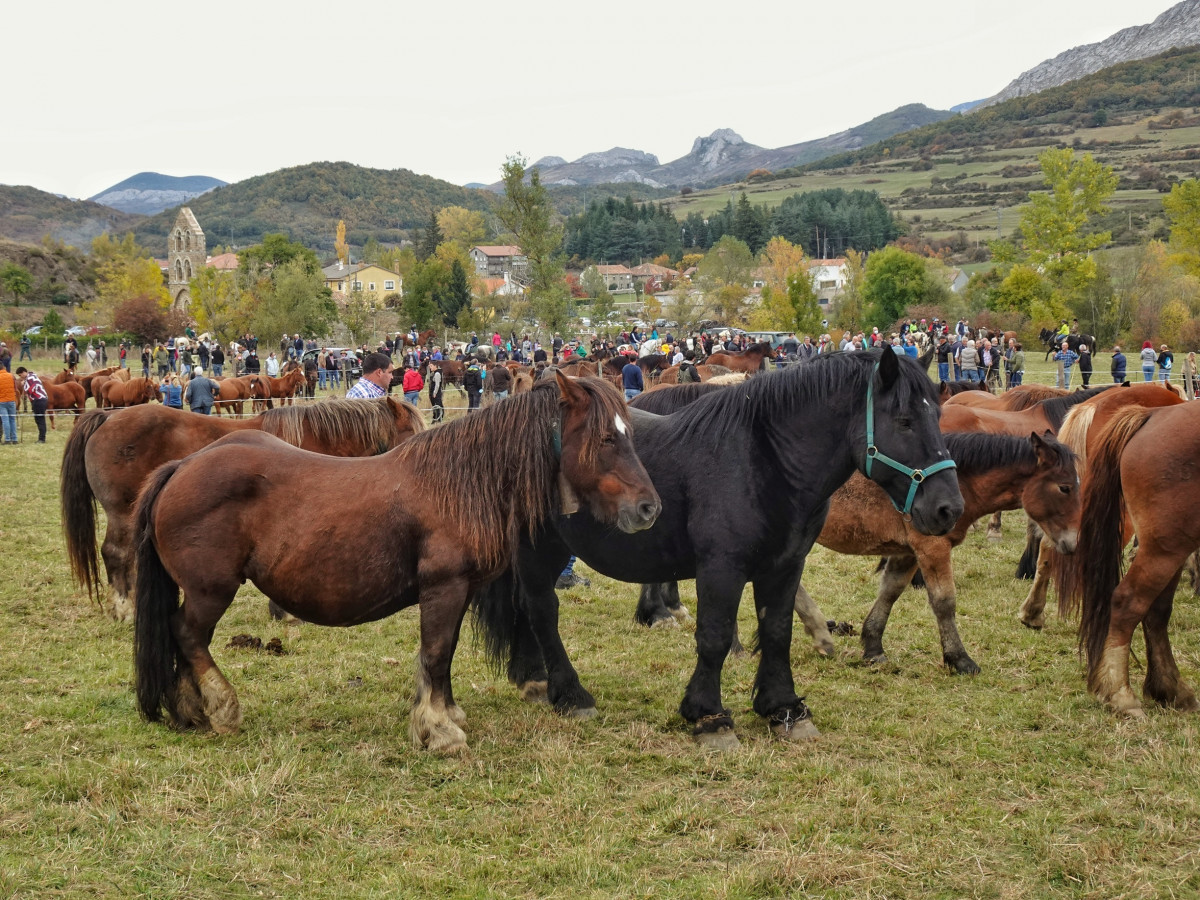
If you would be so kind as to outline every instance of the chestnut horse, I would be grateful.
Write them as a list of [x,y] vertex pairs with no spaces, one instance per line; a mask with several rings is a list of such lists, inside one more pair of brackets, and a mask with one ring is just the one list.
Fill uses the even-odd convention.
[[131,378],[127,383],[110,378],[101,388],[101,396],[103,407],[109,409],[140,405],[158,399],[159,393],[158,386],[154,378]]
[[[1085,478],[1083,520],[1075,565],[1080,569],[1075,579],[1083,584],[1080,643],[1086,654],[1089,691],[1117,713],[1136,718],[1145,714],[1129,683],[1129,656],[1132,633],[1140,622],[1146,643],[1145,699],[1190,713],[1200,709],[1192,688],[1181,679],[1167,633],[1177,586],[1186,560],[1200,545],[1200,519],[1193,513],[1200,498],[1200,483],[1195,476],[1200,450],[1200,403],[1193,402],[1151,410],[1139,408],[1120,411],[1089,446],[1088,472]],[[1138,538],[1138,552],[1122,578],[1122,554],[1131,531]]]
[[85,411],[86,395],[83,385],[73,381],[60,384],[43,383],[47,396],[47,411],[50,416],[51,426],[54,427],[54,411],[68,411],[77,416]]
[[724,366],[735,372],[744,372],[752,374],[761,370],[765,367],[765,360],[772,354],[771,341],[763,341],[751,345],[742,351],[734,352],[721,350],[713,353],[703,362],[707,364]]
[[[1107,391],[1072,409],[1063,423],[1059,437],[1075,452],[1081,481],[1086,472],[1087,460],[1091,450],[1108,423],[1121,410],[1136,407],[1147,409],[1181,404],[1185,400],[1168,382],[1137,383],[1117,390]],[[1029,628],[1038,629],[1043,628],[1047,589],[1052,577],[1058,584],[1060,611],[1076,607],[1080,587],[1074,577],[1078,569],[1072,562],[1060,560],[1052,543],[1044,539],[1031,524],[1027,537],[1027,547],[1017,577],[1028,577],[1027,571],[1036,559],[1036,568],[1032,571],[1033,583],[1019,611],[1019,620]]]
[[412,339],[409,335],[401,335],[401,347],[411,346],[420,347],[424,347],[435,338],[436,334],[435,329],[429,329],[419,333],[415,345]]
[[[291,405],[293,397],[302,391],[306,384],[306,376],[302,366],[289,364],[293,366],[279,377],[265,376],[260,376],[260,383],[263,387],[265,396],[265,406],[269,409],[273,408],[273,400],[277,398],[281,401],[280,405]],[[255,409],[259,412],[260,402],[255,401]]]
[[95,597],[100,581],[96,542],[96,504],[105,511],[106,529],[101,549],[115,618],[126,619],[133,613],[130,598],[133,581],[133,510],[138,492],[155,467],[198,451],[229,433],[259,429],[304,449],[332,456],[370,456],[388,451],[424,429],[423,419],[411,405],[386,398],[374,401],[334,400],[275,410],[251,419],[225,419],[191,414],[153,404],[116,411],[90,411],[82,417],[64,449],[60,480],[62,521],[72,571],[77,583]]
[[244,415],[244,401],[264,399],[267,395],[262,375],[244,375],[235,378],[231,377],[217,380],[218,392],[213,408],[213,415],[222,416],[222,409],[226,409],[233,415],[240,417]]
[[[465,716],[454,700],[450,675],[462,619],[472,596],[513,562],[522,535],[531,534],[560,509],[572,513],[584,505],[598,520],[630,534],[651,527],[662,504],[634,451],[628,411],[616,390],[600,380],[575,380],[559,375],[528,392],[423,433],[385,455],[371,459],[333,459],[295,449],[267,435],[237,434],[182,461],[169,463],[155,471],[139,499],[136,524],[139,534],[135,655],[138,705],[147,720],[160,720],[164,710],[176,727],[210,728],[219,733],[236,732],[242,719],[236,695],[208,652],[213,630],[247,579],[287,611],[307,621],[328,626],[346,626],[379,620],[413,604],[420,607],[420,649],[410,735],[417,746],[448,754],[466,749]],[[341,517],[316,524],[270,514],[281,502],[288,503],[315,484],[349,507],[372,510],[362,518]],[[521,435],[520,441],[496,441],[496,435]]]

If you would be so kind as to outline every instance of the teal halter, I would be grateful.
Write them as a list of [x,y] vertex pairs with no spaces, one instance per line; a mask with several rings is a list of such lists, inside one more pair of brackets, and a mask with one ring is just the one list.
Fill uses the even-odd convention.
[[957,468],[954,460],[948,459],[937,462],[924,469],[913,469],[904,465],[880,452],[874,442],[873,387],[874,375],[879,371],[879,363],[876,362],[868,383],[866,421],[866,454],[865,473],[869,479],[871,475],[873,461],[877,460],[909,477],[911,481],[905,504],[902,508],[888,495],[895,509],[905,516],[909,515],[919,486],[927,477],[943,470]]

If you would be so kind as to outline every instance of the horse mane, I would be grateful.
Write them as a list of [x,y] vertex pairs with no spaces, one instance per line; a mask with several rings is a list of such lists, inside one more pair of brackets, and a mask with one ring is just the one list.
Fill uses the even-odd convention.
[[694,382],[679,384],[657,386],[634,397],[628,404],[631,407],[659,415],[669,415],[685,405],[689,405],[695,400],[712,392],[722,390],[725,385],[710,382]]
[[1094,404],[1074,406],[1068,413],[1058,431],[1058,439],[1060,443],[1071,448],[1076,455],[1077,465],[1077,472],[1082,480],[1083,468],[1086,464],[1087,458],[1087,446],[1086,441],[1088,432],[1094,420],[1096,409]]
[[[1028,437],[1000,434],[951,432],[945,435],[946,445],[960,475],[969,476],[997,468],[1036,464],[1038,454]],[[1048,436],[1042,436],[1046,444],[1056,455],[1056,466],[1065,466],[1073,462],[1075,457],[1069,447]]]
[[[724,441],[731,435],[744,435],[760,426],[765,426],[768,434],[776,433],[785,441],[789,429],[804,421],[815,401],[835,397],[864,396],[882,350],[821,354],[803,365],[793,365],[749,379],[735,390],[718,390],[681,410],[684,433],[689,439],[707,444]],[[933,384],[915,362],[898,355],[899,373],[894,387],[898,404],[906,405],[917,396],[937,405],[937,398]]]
[[720,386],[725,386],[742,383],[750,377],[749,373],[741,372],[727,372],[710,377],[708,383]]
[[[396,451],[441,517],[460,523],[465,549],[487,567],[503,565],[516,555],[523,525],[531,536],[551,513],[560,496],[556,480],[560,466],[553,438],[562,402],[557,379],[543,377],[529,390],[411,438]],[[582,434],[587,435],[578,457],[581,465],[595,465],[603,438],[611,432],[615,418],[629,421],[627,408],[616,389],[601,379],[577,379],[572,384],[593,400]]]
[[1014,411],[1021,411],[1029,408],[1043,401],[1060,397],[1067,396],[1068,392],[1061,388],[1043,385],[1031,385],[1016,388],[1005,394],[1007,409]]
[[[261,415],[261,430],[277,437],[294,446],[301,446],[306,431],[316,439],[327,444],[344,438],[364,448],[377,448],[377,452],[385,452],[394,445],[396,434],[396,418],[387,397],[364,401],[331,398],[315,403],[274,408]],[[415,407],[405,402],[393,400],[389,401],[408,410],[414,431],[425,431],[425,421]]]
[[1080,390],[1073,393],[1041,401],[1042,409],[1048,420],[1056,431],[1060,428],[1069,410],[1076,405],[1087,400],[1103,391],[1110,389],[1114,385],[1105,385],[1097,387]]

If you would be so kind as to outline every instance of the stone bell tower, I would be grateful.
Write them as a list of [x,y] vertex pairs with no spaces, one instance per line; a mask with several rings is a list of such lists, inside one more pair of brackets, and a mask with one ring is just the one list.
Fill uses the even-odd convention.
[[168,236],[168,288],[174,307],[186,308],[190,302],[189,281],[206,265],[207,257],[205,236],[190,208],[182,207]]

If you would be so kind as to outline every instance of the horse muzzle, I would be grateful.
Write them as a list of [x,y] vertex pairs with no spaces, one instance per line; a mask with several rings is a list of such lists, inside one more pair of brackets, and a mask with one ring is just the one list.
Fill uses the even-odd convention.
[[623,532],[632,534],[652,527],[662,509],[661,502],[656,496],[651,498],[644,498],[633,504],[623,505],[618,513],[617,522],[618,528]]
[[1077,547],[1078,539],[1078,529],[1073,528],[1065,530],[1057,536],[1052,538],[1057,552],[1064,555],[1069,555],[1074,553]]

